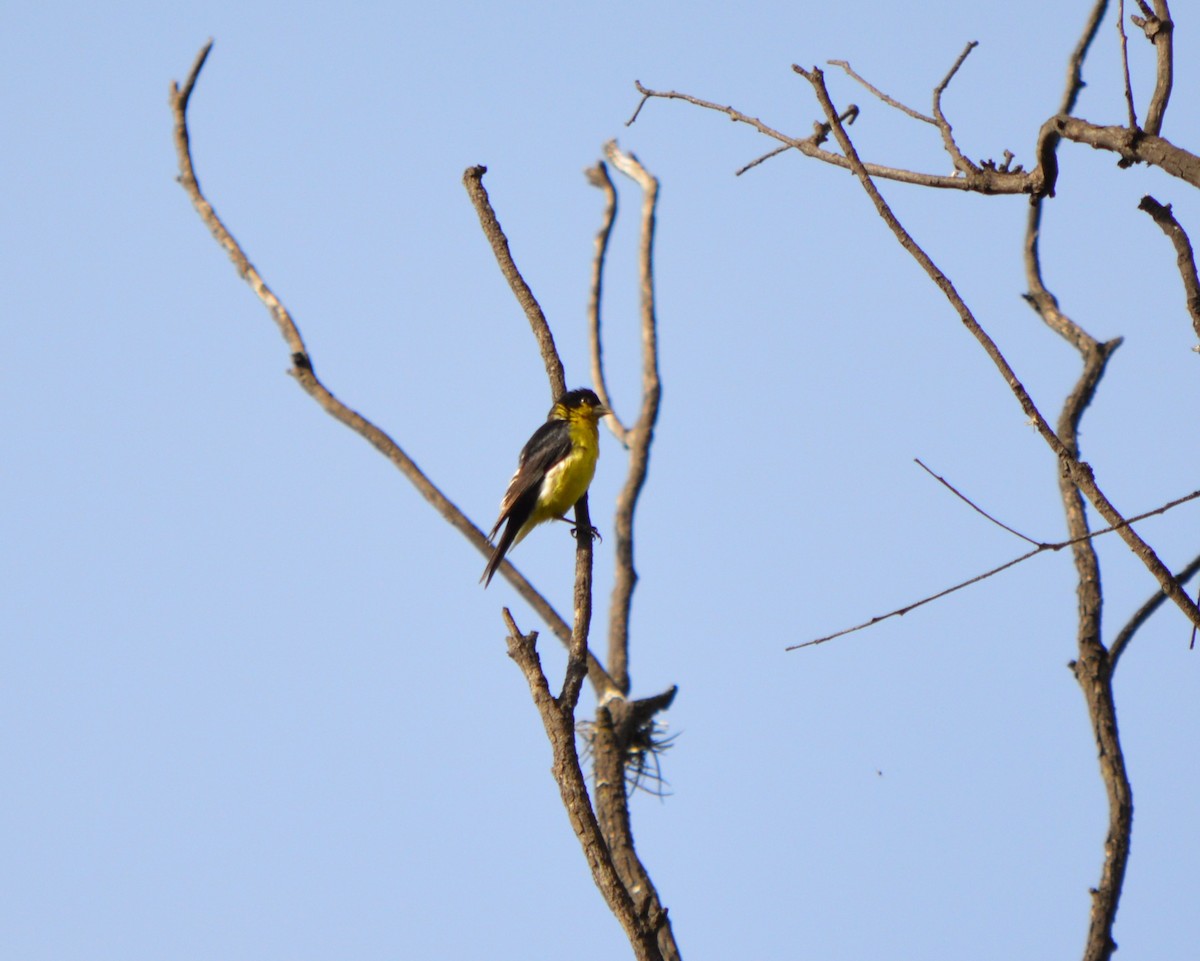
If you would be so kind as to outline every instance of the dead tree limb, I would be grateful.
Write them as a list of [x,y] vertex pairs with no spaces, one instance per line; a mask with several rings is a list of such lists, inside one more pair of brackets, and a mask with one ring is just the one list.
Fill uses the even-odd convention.
[[[286,307],[261,276],[201,190],[191,153],[187,113],[196,82],[212,48],[212,40],[203,45],[183,85],[172,84],[169,101],[174,121],[174,139],[179,167],[179,180],[204,224],[231,259],[240,276],[247,282],[270,313],[288,347],[292,365],[289,373],[306,393],[327,413],[367,440],[391,462],[432,506],[479,551],[486,556],[491,548],[484,533],[452,502],[390,435],[338,399],[319,378],[298,326]],[[571,647],[572,630],[543,595],[506,561],[502,571],[518,592],[533,608],[565,646]],[[599,660],[589,655],[588,676],[599,698],[615,688]]]

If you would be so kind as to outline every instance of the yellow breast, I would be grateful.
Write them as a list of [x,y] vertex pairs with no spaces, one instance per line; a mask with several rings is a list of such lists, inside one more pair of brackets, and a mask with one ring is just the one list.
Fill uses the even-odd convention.
[[547,472],[535,511],[542,519],[563,516],[586,492],[594,476],[598,455],[598,430],[594,420],[580,418],[571,420],[568,425],[571,439],[571,452]]

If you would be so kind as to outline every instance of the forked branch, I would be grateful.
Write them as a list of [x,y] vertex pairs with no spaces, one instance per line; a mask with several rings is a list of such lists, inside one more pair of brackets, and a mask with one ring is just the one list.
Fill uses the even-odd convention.
[[525,676],[552,750],[553,758],[552,771],[571,825],[581,845],[594,880],[610,909],[625,931],[639,961],[667,961],[659,948],[657,927],[640,914],[616,869],[609,849],[592,808],[576,745],[574,705],[552,695],[536,650],[536,631],[526,635],[520,631],[508,610],[504,608],[503,615],[509,632],[507,639],[509,654]]
[[[1044,190],[1041,171],[1024,172],[980,168],[968,177],[956,175],[948,176],[918,172],[871,163],[864,163],[869,176],[905,183],[936,188],[978,192],[988,194],[1033,194]],[[730,106],[722,105],[680,92],[652,90],[635,81],[636,88],[643,97],[628,124],[634,122],[647,102],[652,99],[679,100],[726,115],[733,121],[746,124],[766,136],[811,158],[849,170],[853,169],[848,157],[821,148],[831,129],[827,121],[817,123],[813,136],[801,139],[790,136]]]
[[948,300],[964,325],[980,344],[999,371],[1025,414],[1057,457],[1073,483],[1081,490],[1107,523],[1119,532],[1121,537],[1152,574],[1165,592],[1193,624],[1200,625],[1200,610],[1175,581],[1172,575],[1148,544],[1142,540],[1099,488],[1090,465],[1080,460],[1049,425],[995,343],[978,322],[951,282],[901,225],[877,189],[842,125],[825,86],[823,74],[816,66],[809,71],[794,65],[794,70],[809,80],[838,142],[857,177],[882,218],[905,250],[909,252]]
[[646,757],[642,750],[655,751],[652,735],[655,715],[670,706],[676,689],[641,700],[627,700],[631,684],[628,669],[632,594],[638,577],[634,566],[633,531],[636,506],[648,472],[650,450],[662,393],[659,375],[653,258],[658,182],[632,154],[620,150],[614,140],[604,146],[605,158],[588,171],[589,182],[605,191],[605,213],[597,237],[589,311],[591,361],[595,386],[608,406],[613,407],[603,373],[600,322],[603,264],[616,210],[616,192],[608,173],[608,164],[635,182],[642,192],[639,256],[640,322],[642,357],[641,400],[638,415],[630,427],[619,426],[619,436],[630,451],[626,479],[618,496],[614,518],[615,538],[615,570],[610,612],[608,659],[611,673],[623,696],[610,698],[597,705],[595,722],[587,726],[594,773],[596,816],[617,871],[639,914],[654,931],[659,950],[666,961],[680,958],[672,927],[653,883],[635,848],[629,813],[629,767]]
[[1155,86],[1147,112],[1145,132],[1151,135],[1159,135],[1173,86],[1173,39],[1174,27],[1167,0],[1155,0],[1153,9],[1143,0],[1137,1],[1143,13],[1143,17],[1131,16],[1132,22],[1141,29],[1148,40],[1156,47],[1156,73]]
[[[1004,563],[958,583],[855,625],[824,636],[786,647],[788,651],[819,645],[843,636],[854,633],[895,617],[900,617],[918,608],[983,581],[1044,553],[1058,551],[1112,532],[1117,528],[1105,527],[1080,536],[1057,542],[1037,542],[999,522],[965,498],[968,503],[990,520],[1019,537],[1035,544],[1034,548]],[[1124,523],[1129,524],[1162,514],[1187,502],[1200,498],[1200,489],[1151,510],[1134,516]]]
[[622,691],[629,692],[628,662],[630,613],[637,576],[634,564],[633,533],[635,511],[648,474],[650,453],[661,400],[661,383],[658,366],[658,342],[653,259],[658,189],[658,182],[633,154],[620,150],[614,140],[604,147],[608,162],[620,172],[635,182],[642,191],[641,219],[638,261],[642,368],[641,373],[641,401],[637,417],[626,436],[630,456],[626,479],[617,498],[614,520],[615,536],[615,568],[610,610],[608,662],[611,675]]

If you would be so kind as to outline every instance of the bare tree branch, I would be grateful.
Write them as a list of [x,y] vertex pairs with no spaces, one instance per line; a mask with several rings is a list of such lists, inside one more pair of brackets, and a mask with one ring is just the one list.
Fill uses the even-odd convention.
[[[1100,771],[1108,799],[1109,821],[1099,882],[1092,890],[1092,908],[1084,952],[1084,961],[1108,961],[1116,947],[1112,934],[1131,847],[1133,800],[1119,735],[1112,679],[1113,664],[1101,637],[1102,594],[1100,567],[1085,508],[1085,493],[1071,470],[1062,470],[1057,477],[1077,574],[1077,660],[1070,665],[1084,695],[1098,753]],[[1079,426],[1113,351],[1121,344],[1120,338],[1101,344],[1060,309],[1058,300],[1044,284],[1038,242],[1044,199],[1036,197],[1029,213],[1025,243],[1025,269],[1030,291],[1025,298],[1045,323],[1075,346],[1084,363],[1079,378],[1064,403],[1057,425],[1057,434],[1075,462],[1079,460]],[[1128,64],[1122,0],[1117,16],[1130,132],[1138,131]],[[1084,48],[1094,25],[1088,24],[1077,49]],[[1074,101],[1074,89],[1064,92],[1064,102]]]
[[628,435],[630,458],[626,480],[618,496],[614,520],[615,532],[615,570],[610,612],[608,655],[610,674],[623,691],[629,691],[628,661],[629,623],[633,592],[637,581],[633,552],[633,526],[635,510],[648,473],[650,451],[661,401],[661,384],[658,368],[657,325],[653,268],[653,253],[658,187],[658,182],[632,154],[620,150],[614,140],[605,145],[606,158],[619,171],[636,182],[642,191],[641,225],[639,249],[639,275],[642,355],[641,404],[638,416]]
[[[969,177],[935,175],[866,163],[865,168],[870,176],[929,187],[995,194],[1037,193],[1042,190],[1043,178],[1040,171],[1025,172],[979,169]],[[764,135],[798,150],[806,156],[845,169],[853,169],[849,160],[844,156],[822,149],[819,145],[827,135],[828,124],[821,124],[817,133],[806,139],[793,138],[738,110],[675,91],[653,91],[635,80],[635,86],[642,95],[642,99],[628,123],[633,123],[649,99],[670,99],[681,100],[702,108],[725,114],[736,122],[745,123]]]
[[[506,237],[495,215],[482,180],[487,167],[475,166],[465,170],[463,181],[501,269],[526,314],[541,350],[553,396],[556,400],[566,390],[562,364],[557,352],[549,326],[541,309],[515,263]],[[576,558],[573,625],[568,643],[568,661],[561,698],[574,714],[584,674],[593,673],[592,665],[596,663],[588,650],[592,600],[593,530],[590,520],[588,499],[586,491],[575,506]],[[612,696],[619,684],[606,672],[603,685],[597,688],[597,695],[602,700]]]
[[[1077,641],[1079,657],[1071,666],[1084,693],[1097,745],[1101,774],[1109,800],[1109,825],[1100,880],[1092,893],[1092,909],[1084,956],[1085,961],[1107,961],[1115,947],[1112,933],[1129,855],[1132,826],[1132,793],[1119,737],[1109,658],[1101,639],[1102,596],[1099,561],[1089,530],[1084,495],[1075,476],[1068,470],[1060,471],[1058,481],[1069,532],[1073,538],[1072,551],[1077,573]],[[1060,312],[1059,317],[1070,328],[1070,339],[1078,346],[1084,365],[1077,383],[1065,401],[1057,425],[1057,433],[1074,460],[1079,459],[1078,432],[1083,413],[1091,401],[1111,355],[1120,340],[1101,344]]]
[[1159,135],[1173,86],[1173,25],[1167,0],[1155,0],[1153,10],[1142,0],[1138,0],[1139,5],[1145,17],[1132,16],[1132,22],[1140,28],[1156,48],[1156,83],[1147,112],[1145,132],[1152,135]]
[[[661,391],[657,361],[657,337],[653,277],[653,246],[658,184],[632,154],[621,151],[612,140],[603,149],[609,163],[638,184],[643,194],[641,236],[639,251],[642,351],[642,404],[636,421],[628,428],[618,424],[614,431],[630,451],[627,479],[617,499],[614,522],[616,534],[614,589],[610,606],[609,652],[610,670],[621,695],[600,700],[595,722],[586,724],[594,767],[595,813],[614,866],[639,916],[654,933],[662,958],[675,961],[680,957],[667,913],[650,878],[635,849],[628,806],[629,766],[644,758],[646,749],[653,751],[654,715],[670,706],[676,690],[638,701],[625,700],[631,685],[628,670],[630,609],[636,577],[633,561],[633,518],[638,496],[645,481]],[[590,352],[593,381],[604,404],[615,410],[604,378],[600,330],[603,266],[616,211],[616,193],[604,160],[587,171],[589,182],[605,191],[605,211],[596,240],[589,311]]]
[[1131,130],[1124,126],[1100,126],[1075,117],[1060,115],[1047,121],[1059,136],[1072,141],[1116,153],[1128,164],[1143,163],[1155,166],[1195,187],[1200,187],[1200,158],[1160,137]]
[[858,82],[875,96],[887,104],[917,120],[936,126],[938,122],[933,118],[925,115],[914,109],[909,107],[888,95],[874,86],[854,71],[848,62],[844,60],[828,60],[827,64],[840,67],[852,78]]
[[617,194],[604,160],[599,160],[594,166],[586,169],[585,174],[589,183],[602,191],[605,197],[605,207],[600,228],[597,232],[588,307],[589,354],[591,366],[592,381],[601,400],[610,411],[610,415],[605,420],[609,429],[623,446],[628,447],[628,429],[620,419],[608,390],[603,364],[603,348],[601,336],[601,312],[603,276],[608,246],[617,211]]
[[[1115,673],[1118,662],[1136,633],[1164,603],[1166,596],[1163,592],[1157,591],[1132,615],[1109,646],[1110,671]],[[1176,575],[1177,582],[1182,586],[1200,571],[1200,554]]]
[[[170,104],[174,120],[174,137],[180,172],[179,181],[189,196],[202,221],[232,260],[240,276],[247,281],[274,319],[290,351],[292,364],[290,375],[327,413],[367,440],[389,460],[442,516],[486,557],[492,549],[484,534],[428,477],[388,434],[357,412],[344,405],[319,379],[298,327],[288,310],[262,278],[202,192],[194,170],[187,120],[187,108],[198,77],[212,47],[211,39],[201,50],[184,84],[171,84]],[[500,570],[565,646],[570,647],[572,630],[548,602],[507,560]],[[588,677],[599,698],[614,690],[613,682],[598,660],[589,654]]]
[[[650,877],[636,852],[629,815],[626,767],[629,762],[629,744],[640,720],[647,722],[653,715],[669,706],[676,692],[673,688],[664,694],[642,701],[613,700],[597,709],[595,722],[591,731],[597,818],[617,872],[634,903],[638,917],[644,919],[644,924],[655,932],[656,942],[664,961],[679,961],[680,955],[667,912]],[[649,712],[638,710],[642,705],[650,705]]]
[[914,461],[924,470],[961,500],[978,513],[997,526],[1025,541],[1039,547],[1043,546],[1041,543],[1023,534],[1006,524],[1000,521],[984,510],[963,494],[943,477],[932,470],[918,458]]
[[[901,225],[875,186],[841,123],[824,84],[823,73],[815,66],[810,72],[794,65],[794,70],[810,81],[836,137],[855,173],[882,218],[900,243],[921,266],[947,298],[964,324],[988,354],[1008,385],[1024,411],[1075,483],[1106,521],[1120,532],[1122,538],[1192,623],[1200,626],[1200,609],[1174,581],[1172,575],[1150,547],[1132,529],[1099,488],[1090,465],[1078,459],[1050,427],[994,342],[981,326],[949,280]],[[1107,346],[1110,352],[1115,342]]]
[[482,180],[487,168],[481,165],[467,168],[463,176],[463,183],[480,219],[481,226],[491,246],[499,266],[527,317],[540,349],[550,383],[551,401],[557,401],[567,390],[564,373],[549,326],[539,304],[516,266],[506,237],[498,222]]
[[[786,145],[771,150],[746,164],[734,172],[736,176],[740,176],[768,160],[786,152],[792,148]],[[858,115],[859,109],[856,105],[850,104],[842,114],[840,118],[844,123],[852,124]],[[827,139],[829,131],[828,126],[823,124],[815,124],[814,140],[818,145]]]
[[553,755],[552,771],[571,825],[581,845],[595,883],[612,912],[623,928],[639,961],[667,961],[658,944],[658,927],[640,914],[616,869],[592,807],[576,748],[574,706],[552,696],[536,650],[537,633],[522,634],[507,608],[502,612],[508,631],[507,641],[509,654],[525,676],[551,746]]
[[1128,116],[1128,126],[1131,131],[1136,131],[1138,127],[1128,60],[1128,46],[1124,23],[1125,11],[1124,0],[1119,0],[1116,26],[1119,37],[1125,96]]
[[1064,95],[1058,110],[1059,115],[1065,115],[1073,112],[1079,94],[1085,85],[1082,76],[1082,67],[1090,47],[1096,36],[1107,9],[1108,0],[1096,0],[1093,6],[1077,44],[1068,60],[1067,80],[1064,89]]
[[784,145],[767,152],[744,165],[735,171],[735,176],[741,176],[750,170],[758,166],[766,161],[782,154],[793,148],[789,146]]
[[1175,248],[1177,255],[1177,262],[1184,288],[1187,308],[1190,315],[1197,338],[1200,339],[1200,285],[1192,246],[1187,234],[1174,216],[1170,205],[1163,205],[1147,194],[1139,203],[1139,208],[1149,214],[1164,232]]
[[589,655],[588,644],[592,612],[593,539],[594,530],[590,520],[588,497],[586,491],[575,505],[576,566],[573,597],[574,603],[574,613],[571,640],[568,649],[568,659],[559,704],[565,710],[569,710],[572,716],[577,705],[583,680],[586,675]]
[[951,126],[944,116],[941,105],[941,96],[972,50],[978,45],[978,41],[971,41],[966,46],[941,82],[935,88],[933,94],[933,112],[936,124],[942,136],[944,147],[952,159],[955,169],[969,177],[979,172],[979,168],[964,156],[954,140]]
[[[924,605],[987,579],[1045,552],[1056,552],[1082,541],[1088,541],[1119,529],[1112,527],[1106,527],[1080,536],[1057,542],[1045,542],[1029,541],[1037,545],[1034,549],[980,574],[940,591],[848,628],[808,641],[786,647],[788,651],[814,646],[865,629],[890,618],[902,616]],[[1137,515],[1125,521],[1126,525],[1165,513],[1176,507],[1200,497],[1199,489],[1149,511]],[[1017,532],[1005,527],[1013,533],[1023,537]],[[985,514],[990,521],[995,519]]]
[[[1032,201],[1029,211],[1023,251],[1026,280],[1030,290],[1023,296],[1048,326],[1083,353],[1092,348],[1094,340],[1060,310],[1058,300],[1045,286],[1041,271],[1039,246],[1043,199],[1039,197]],[[1120,337],[1111,342],[1110,352],[1120,345]]]
[[849,634],[864,630],[890,618],[902,616],[920,607],[987,579],[1027,560],[1047,550],[1058,549],[1047,545],[1042,545],[1001,565],[953,586],[891,611],[855,625],[805,642],[787,646],[784,650],[791,651],[816,646]]

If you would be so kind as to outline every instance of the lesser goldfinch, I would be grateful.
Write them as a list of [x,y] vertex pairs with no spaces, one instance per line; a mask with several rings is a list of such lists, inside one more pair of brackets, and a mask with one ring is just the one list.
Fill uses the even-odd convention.
[[502,499],[499,518],[487,538],[493,541],[503,524],[504,528],[480,579],[486,587],[508,551],[522,540],[537,525],[551,519],[567,519],[563,516],[586,492],[593,478],[598,456],[598,420],[610,412],[591,389],[577,389],[564,394],[551,409],[546,422],[535,431],[520,453],[517,468]]

